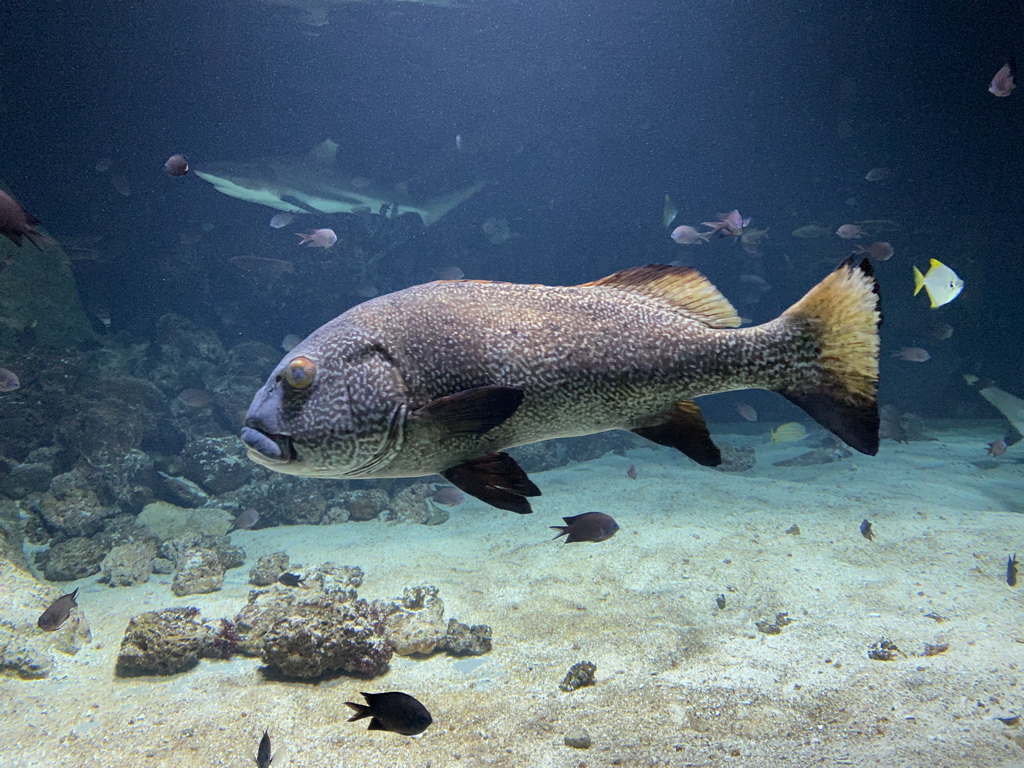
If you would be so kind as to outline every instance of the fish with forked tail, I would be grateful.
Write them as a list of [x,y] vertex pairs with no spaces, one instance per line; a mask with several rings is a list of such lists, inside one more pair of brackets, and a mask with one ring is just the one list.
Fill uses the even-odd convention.
[[63,595],[53,602],[43,613],[39,618],[37,622],[37,626],[45,631],[53,631],[57,629],[69,618],[71,610],[78,605],[76,601],[78,589],[75,589],[73,592]]
[[654,442],[676,448],[705,467],[722,462],[694,397],[756,387],[779,392],[859,452],[875,455],[879,442],[877,409],[879,297],[869,261],[844,263],[774,321],[744,329],[734,308],[707,279],[691,268],[656,265],[632,268],[591,283],[564,287],[465,280],[432,282],[371,299],[317,329],[284,357],[249,406],[241,436],[253,461],[282,473],[327,478],[416,477],[439,473],[460,490],[498,508],[526,514],[539,490],[504,449],[512,446],[615,429],[630,430]]

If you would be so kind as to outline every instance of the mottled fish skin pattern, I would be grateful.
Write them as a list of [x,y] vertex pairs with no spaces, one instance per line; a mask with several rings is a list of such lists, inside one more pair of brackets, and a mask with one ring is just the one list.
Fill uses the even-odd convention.
[[[250,458],[283,473],[330,478],[413,477],[433,474],[493,451],[542,440],[658,424],[676,402],[708,394],[750,388],[799,391],[808,382],[820,383],[823,375],[816,336],[785,316],[753,328],[713,328],[685,309],[657,297],[597,284],[563,287],[462,280],[419,285],[360,304],[320,328],[289,352],[271,375],[249,409],[279,414],[278,433],[291,436],[297,459],[286,463],[268,462],[251,449]],[[507,421],[479,436],[444,436],[433,420],[416,418],[414,411],[436,399],[489,384],[523,388],[524,401]],[[301,355],[317,364],[315,383],[307,389],[297,391],[279,380],[286,365]],[[738,325],[733,309],[725,303],[733,318],[723,318],[720,325]]]

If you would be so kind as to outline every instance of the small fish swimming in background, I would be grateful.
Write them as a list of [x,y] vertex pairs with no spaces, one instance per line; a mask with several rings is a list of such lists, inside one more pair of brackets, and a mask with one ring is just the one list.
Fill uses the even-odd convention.
[[235,530],[251,530],[260,519],[260,513],[254,508],[250,507],[238,514],[233,522],[231,527],[228,532],[229,533]]
[[620,528],[613,518],[605,513],[595,512],[587,512],[577,516],[562,517],[567,526],[551,526],[552,529],[561,531],[554,539],[566,536],[566,543],[583,542],[597,542],[604,541],[612,537]]
[[626,475],[628,479],[632,480],[636,480],[638,476],[636,468],[634,464],[630,464],[626,470]]
[[168,176],[175,177],[182,177],[188,174],[189,168],[188,158],[184,154],[178,153],[168,158],[163,167]]
[[1007,97],[1015,88],[1016,63],[1014,59],[1011,59],[999,69],[993,78],[989,86],[988,91],[998,97]]
[[735,407],[738,414],[747,421],[752,422],[756,422],[758,419],[758,414],[755,408],[746,403],[738,403]]
[[998,439],[987,444],[988,448],[988,456],[997,457],[1004,455],[1007,451],[1008,447],[1004,438],[998,438]]
[[905,361],[919,363],[928,362],[931,358],[930,353],[925,349],[918,347],[901,347],[899,351],[892,353],[892,357],[901,359]]
[[868,540],[872,540],[876,537],[873,531],[871,522],[865,519],[861,523],[859,529],[862,536]]
[[891,169],[884,167],[876,167],[871,169],[870,169],[864,177],[864,180],[870,182],[877,182],[885,180],[891,177],[892,173]]
[[270,768],[273,758],[271,751],[271,741],[266,728],[259,744],[256,759],[257,768]]
[[808,224],[791,231],[792,236],[803,239],[808,239],[819,238],[831,234],[831,230],[825,227],[815,224]]
[[462,491],[455,487],[450,485],[435,485],[428,496],[434,503],[444,506],[457,506],[465,502],[465,496]]
[[679,213],[679,209],[672,201],[667,191],[665,194],[663,208],[663,226],[668,229]]
[[331,229],[327,228],[315,229],[310,233],[295,233],[302,239],[299,245],[304,245],[310,247],[331,248],[337,241],[337,234]]
[[1017,582],[1017,560],[1015,552],[1012,556],[1008,557],[1006,579],[1008,585],[1012,587],[1016,586]]
[[372,717],[367,730],[383,730],[405,735],[416,735],[422,733],[432,722],[432,718],[428,710],[416,698],[401,692],[372,693],[361,692],[368,705],[346,702],[344,703],[356,712],[347,722],[351,722],[367,717]]
[[5,236],[20,247],[24,236],[41,251],[44,245],[51,243],[52,239],[36,230],[34,226],[41,223],[39,219],[26,211],[19,202],[2,190],[0,190],[0,234]]
[[465,278],[465,274],[461,268],[457,266],[449,266],[434,270],[431,278],[437,280],[460,280]]
[[296,345],[302,341],[302,338],[296,334],[287,334],[282,340],[280,346],[284,352],[290,352]]
[[834,233],[842,239],[857,239],[867,235],[866,231],[861,226],[854,224],[843,224]]
[[463,138],[461,134],[455,134],[455,144],[457,152],[462,152],[464,149],[464,142]]
[[303,577],[291,572],[280,573],[277,579],[279,583],[289,587],[299,587],[304,579]]
[[20,381],[17,375],[13,372],[5,368],[0,368],[0,392],[9,392],[14,391],[20,388]]
[[929,296],[931,309],[934,309],[949,303],[959,296],[963,289],[965,283],[952,269],[933,258],[930,262],[930,267],[927,274],[922,274],[916,266],[913,267],[915,287],[913,295],[917,296],[923,287]]
[[782,443],[798,441],[804,439],[808,434],[804,425],[798,422],[789,422],[783,424],[770,432],[770,443]]
[[76,599],[78,588],[71,593],[66,594],[60,597],[49,606],[38,619],[37,626],[46,631],[53,631],[59,628],[68,618],[72,609],[77,606]]
[[718,234],[720,237],[731,236],[737,238],[741,237],[745,228],[752,222],[750,217],[743,218],[737,209],[733,209],[732,211],[726,214],[718,214],[719,218],[716,222],[702,222],[703,226],[711,227],[711,230],[703,234],[710,235]]
[[271,228],[278,229],[285,227],[294,221],[296,217],[294,213],[286,212],[281,212],[272,216],[269,221],[269,225]]
[[937,323],[932,330],[932,335],[939,340],[945,340],[950,338],[954,334],[954,329],[949,323]]
[[190,408],[199,409],[206,408],[212,404],[214,397],[211,393],[205,390],[196,388],[186,388],[179,393],[177,399],[184,405]]
[[687,225],[680,225],[673,230],[670,236],[677,244],[684,245],[702,244],[708,242],[708,234],[699,232],[691,226]]
[[867,246],[858,246],[854,253],[859,254],[864,254],[877,261],[888,261],[894,254],[894,248],[889,242],[873,242]]

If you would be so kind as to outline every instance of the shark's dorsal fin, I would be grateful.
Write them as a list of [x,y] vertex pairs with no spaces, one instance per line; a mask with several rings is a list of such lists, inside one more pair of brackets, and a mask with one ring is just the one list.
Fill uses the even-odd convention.
[[713,328],[733,328],[741,325],[738,314],[728,300],[704,277],[693,268],[656,264],[626,269],[591,283],[585,283],[582,287],[607,287],[639,294],[661,301],[692,318]]
[[329,167],[335,165],[338,144],[329,138],[312,148],[307,157],[314,164]]

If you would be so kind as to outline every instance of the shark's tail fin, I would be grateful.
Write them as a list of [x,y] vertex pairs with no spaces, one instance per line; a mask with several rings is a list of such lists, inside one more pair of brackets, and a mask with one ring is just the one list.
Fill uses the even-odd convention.
[[871,455],[877,453],[879,442],[879,419],[877,398],[880,310],[878,288],[869,261],[865,259],[859,266],[848,260],[781,315],[788,330],[817,351],[811,361],[791,361],[798,374],[788,383],[776,390],[856,450]]

